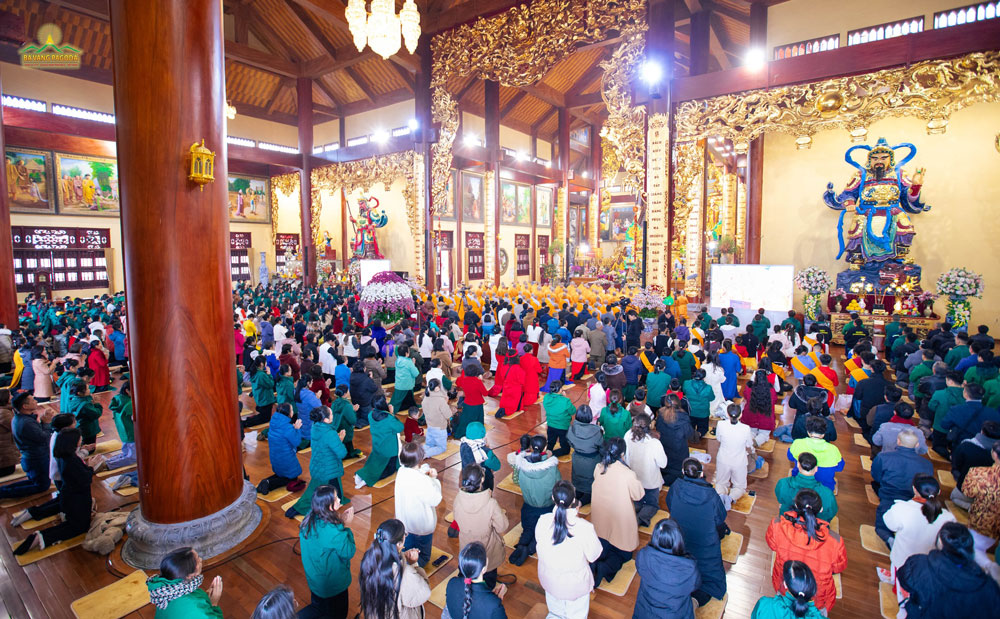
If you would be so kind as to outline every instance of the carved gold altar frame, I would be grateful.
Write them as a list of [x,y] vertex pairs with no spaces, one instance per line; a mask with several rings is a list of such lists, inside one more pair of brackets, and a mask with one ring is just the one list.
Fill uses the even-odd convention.
[[[757,90],[680,103],[674,113],[673,170],[674,196],[674,244],[681,236],[685,227],[703,207],[700,188],[704,181],[705,166],[703,149],[697,142],[713,136],[733,141],[736,153],[746,153],[751,140],[770,132],[779,132],[795,136],[798,149],[809,148],[814,134],[827,129],[846,129],[854,142],[865,141],[869,126],[888,117],[912,116],[926,120],[928,134],[945,133],[951,113],[980,102],[1000,102],[1000,51],[973,53],[955,58],[919,62],[909,66],[765,90]],[[704,229],[687,236],[685,267],[692,267],[700,254]],[[700,294],[702,273],[698,273],[697,280],[686,279],[688,293]]]
[[[510,87],[526,86],[537,82],[561,60],[573,52],[579,45],[604,41],[613,30],[622,34],[622,43],[609,60],[603,63],[602,96],[610,112],[602,134],[616,153],[626,171],[626,183],[640,198],[644,197],[645,169],[644,107],[632,107],[630,81],[644,52],[644,34],[647,29],[645,0],[623,0],[616,2],[601,0],[534,0],[488,18],[483,18],[434,36],[431,43],[432,55],[432,118],[440,127],[439,140],[432,148],[432,213],[447,201],[447,186],[460,117],[457,103],[445,87],[448,77],[474,75],[481,79],[489,79]],[[557,216],[566,216],[564,207]]]
[[334,192],[343,189],[347,194],[356,191],[368,192],[374,185],[381,183],[388,192],[396,180],[405,179],[403,192],[408,222],[414,244],[415,259],[414,276],[422,285],[424,279],[425,267],[424,235],[425,225],[423,208],[424,156],[414,151],[403,151],[356,161],[330,164],[312,170],[312,225],[311,232],[316,246],[323,244],[320,232],[320,217],[322,205],[320,194],[324,191]]
[[271,177],[270,188],[271,186],[271,227],[272,245],[276,244],[276,240],[278,220],[278,192],[286,196],[298,195],[301,189],[300,175],[299,171]]

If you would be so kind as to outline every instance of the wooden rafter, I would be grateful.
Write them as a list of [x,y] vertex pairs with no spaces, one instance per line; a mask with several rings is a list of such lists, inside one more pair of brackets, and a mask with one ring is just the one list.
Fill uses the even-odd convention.
[[411,99],[413,95],[408,89],[404,88],[396,91],[379,96],[374,106],[367,101],[359,101],[346,104],[339,106],[339,111],[343,116],[347,116],[395,104]]
[[503,120],[506,115],[516,107],[516,106],[528,93],[523,90],[521,90],[513,95],[500,110],[500,119]]
[[294,88],[295,84],[294,80],[289,79],[287,80],[281,80],[276,87],[266,109],[268,114],[273,114],[277,104],[283,93],[290,88]]
[[317,86],[320,90],[331,102],[335,106],[340,106],[340,101],[323,81],[320,77],[314,80]]
[[713,0],[701,0],[702,6],[707,9],[711,10],[716,13],[744,23],[749,23],[749,13],[743,13],[726,5],[721,4]]
[[306,9],[298,3],[291,0],[285,0],[285,3],[295,16],[298,21],[323,48],[332,58],[336,58],[337,50],[324,34],[320,27]]
[[[709,26],[710,50],[710,55],[715,58],[723,70],[727,70],[731,68],[732,64],[720,41],[715,26],[710,22]],[[702,0],[685,0],[687,6],[691,13],[694,13],[703,10],[708,10],[705,4]],[[718,52],[713,54],[713,48]]]
[[471,88],[478,83],[482,83],[482,80],[474,76],[470,76],[469,80],[459,91],[455,96],[454,100],[460,102]]
[[353,66],[345,67],[345,71],[350,78],[364,94],[368,100],[374,103],[377,96],[363,77]]
[[390,63],[390,65],[403,80],[411,91],[411,92],[415,90],[415,76],[409,71],[406,68],[395,62]]
[[727,33],[722,23],[722,19],[717,13],[713,12],[710,18],[711,29],[716,35],[721,51],[729,56],[731,61],[737,64],[740,63],[739,52]]
[[226,40],[225,45],[225,54],[227,59],[234,60],[255,68],[278,74],[285,77],[297,77],[299,70],[295,63],[274,56],[246,45]]

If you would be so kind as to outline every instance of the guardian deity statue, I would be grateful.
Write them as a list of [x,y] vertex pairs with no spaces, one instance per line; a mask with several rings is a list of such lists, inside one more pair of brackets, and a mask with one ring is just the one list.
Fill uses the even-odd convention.
[[358,202],[359,212],[358,220],[351,216],[350,220],[355,229],[354,240],[352,244],[353,259],[384,259],[384,256],[380,253],[376,236],[376,230],[386,225],[388,220],[384,211],[379,209],[379,200],[374,197],[361,198]]

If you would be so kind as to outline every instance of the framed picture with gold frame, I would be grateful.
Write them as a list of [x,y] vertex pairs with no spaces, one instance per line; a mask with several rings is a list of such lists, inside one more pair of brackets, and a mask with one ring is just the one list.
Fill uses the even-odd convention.
[[553,190],[547,187],[535,187],[535,197],[537,213],[536,218],[536,225],[539,227],[550,227],[552,222],[552,212]]
[[227,193],[230,222],[269,223],[271,219],[270,196],[269,187],[270,179],[266,177],[258,177],[239,175],[230,175],[227,179]]
[[441,220],[453,221],[457,219],[456,212],[456,198],[457,176],[458,174],[456,170],[452,170],[449,176],[446,193],[447,193],[447,200],[444,206],[439,210],[438,215]]
[[119,176],[116,159],[72,154],[55,153],[56,183],[60,215],[120,216]]
[[56,213],[56,206],[53,194],[52,173],[52,152],[8,146],[5,151],[5,170],[7,177],[8,202],[12,212],[36,213]]
[[461,174],[461,195],[462,217],[464,222],[482,223],[484,219],[484,179],[483,175],[463,171]]

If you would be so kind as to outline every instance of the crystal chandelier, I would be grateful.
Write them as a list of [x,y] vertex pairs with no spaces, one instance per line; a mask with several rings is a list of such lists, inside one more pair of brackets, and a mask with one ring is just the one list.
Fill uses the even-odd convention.
[[415,53],[421,32],[419,11],[414,0],[406,0],[398,16],[395,12],[395,0],[371,0],[371,12],[366,11],[365,0],[349,0],[345,13],[354,43],[360,53],[367,44],[374,51],[385,59],[398,52],[403,40],[410,53]]

